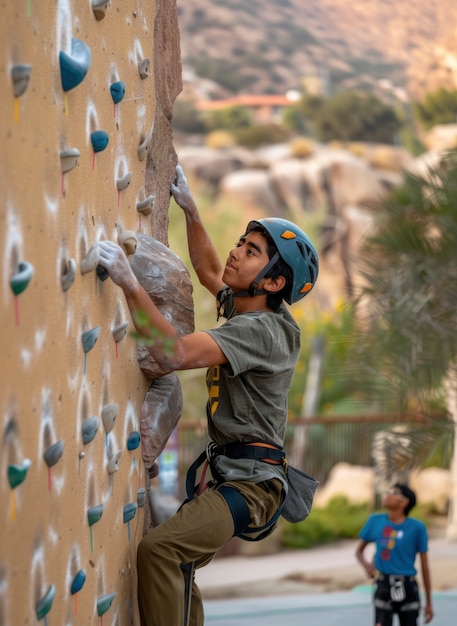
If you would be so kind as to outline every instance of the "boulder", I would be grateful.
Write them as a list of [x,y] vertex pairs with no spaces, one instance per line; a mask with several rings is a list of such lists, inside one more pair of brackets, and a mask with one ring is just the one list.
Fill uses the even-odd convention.
[[314,507],[325,507],[332,498],[336,496],[343,496],[347,498],[349,502],[356,504],[364,503],[373,504],[375,493],[375,485],[373,468],[364,466],[354,466],[347,463],[338,463],[333,467],[325,484],[317,489],[314,500]]
[[177,424],[182,413],[182,392],[180,380],[174,372],[153,380],[149,390],[146,394],[140,413],[140,427],[143,463],[146,469],[150,470],[165,446],[170,436]]
[[[187,334],[194,332],[194,310],[192,294],[192,285],[189,273],[182,260],[167,247],[153,238],[140,233],[137,237],[137,250],[131,257],[131,266],[139,281],[161,313],[173,324],[179,334]],[[137,357],[140,368],[147,378],[152,379],[164,375],[146,346],[137,343]]]

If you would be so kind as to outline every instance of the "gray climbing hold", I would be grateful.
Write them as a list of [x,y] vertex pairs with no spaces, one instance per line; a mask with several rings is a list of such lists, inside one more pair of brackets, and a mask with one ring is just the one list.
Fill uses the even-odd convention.
[[118,343],[124,338],[126,334],[126,330],[129,324],[129,321],[126,321],[121,324],[115,327],[112,332],[113,337],[115,342]]
[[127,255],[131,255],[135,253],[137,248],[137,238],[134,232],[130,230],[126,230],[118,233],[118,241],[119,245],[123,248]]
[[98,21],[102,20],[105,17],[106,11],[108,7],[108,1],[106,0],[91,0],[91,5],[94,15]]
[[141,201],[137,202],[136,208],[138,212],[142,213],[143,215],[147,216],[151,214],[153,210],[153,205],[155,198],[156,197],[152,194],[148,196],[148,197]]
[[118,191],[122,191],[128,187],[131,181],[132,177],[132,173],[128,171],[128,173],[121,177],[116,180],[116,186]]
[[76,264],[75,260],[70,258],[64,264],[63,270],[61,278],[61,284],[63,291],[67,291],[72,285],[74,281],[76,273]]
[[87,353],[93,348],[97,340],[100,333],[100,327],[96,327],[84,332],[81,337],[84,352]]
[[60,152],[61,169],[62,173],[66,173],[70,171],[75,168],[78,162],[78,158],[80,157],[80,152],[78,149],[73,147],[74,148],[68,148]]
[[104,426],[105,434],[109,434],[113,428],[117,417],[119,408],[117,404],[111,403],[104,406],[101,413],[103,425]]
[[19,64],[11,67],[11,77],[13,82],[14,96],[19,97],[25,92],[28,86],[31,72],[32,66],[28,64]]
[[85,445],[89,443],[94,439],[97,432],[99,424],[99,420],[97,416],[91,416],[93,417],[86,418],[83,422],[81,426],[83,444]]
[[140,60],[138,67],[139,72],[141,79],[145,79],[149,76],[150,64],[150,60],[147,58],[143,58],[145,59]]
[[44,459],[48,467],[52,467],[58,462],[61,457],[63,452],[64,442],[60,440],[48,448],[44,453]]
[[119,449],[113,455],[109,457],[107,469],[109,474],[112,474],[118,471],[119,467],[120,458],[122,453]]

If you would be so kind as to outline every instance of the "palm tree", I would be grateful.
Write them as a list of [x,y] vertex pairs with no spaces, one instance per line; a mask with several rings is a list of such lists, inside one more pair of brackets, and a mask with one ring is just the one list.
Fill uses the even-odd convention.
[[[355,305],[358,324],[357,351],[354,363],[359,378],[365,382],[364,387],[383,409],[395,410],[400,415],[413,410],[428,418],[444,407],[453,419],[445,421],[451,428],[432,429],[410,434],[408,450],[404,450],[398,455],[408,470],[422,461],[426,452],[439,443],[438,431],[451,446],[457,432],[457,151],[451,151],[442,157],[438,166],[428,167],[425,173],[410,171],[404,173],[404,184],[382,200],[373,229],[365,238],[355,270],[361,275],[362,283]],[[457,540],[457,444],[450,464],[453,486],[447,535]]]

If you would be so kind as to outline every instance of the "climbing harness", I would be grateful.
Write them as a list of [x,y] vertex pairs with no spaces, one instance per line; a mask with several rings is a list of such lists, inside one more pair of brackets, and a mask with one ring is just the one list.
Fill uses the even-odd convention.
[[[258,541],[264,538],[273,531],[274,527],[282,512],[285,495],[279,508],[269,521],[264,526],[249,528],[249,511],[244,498],[236,488],[224,484],[224,480],[218,473],[214,464],[215,458],[220,454],[232,459],[244,458],[257,460],[276,465],[282,465],[287,472],[287,461],[283,450],[269,443],[261,442],[242,443],[238,442],[221,445],[210,442],[204,450],[189,468],[186,480],[186,490],[188,501],[210,487],[214,487],[225,499],[232,514],[234,525],[234,536],[249,541]],[[206,472],[209,465],[214,481],[205,483]],[[203,465],[199,483],[196,485],[197,470]],[[256,537],[250,537],[253,533]]]

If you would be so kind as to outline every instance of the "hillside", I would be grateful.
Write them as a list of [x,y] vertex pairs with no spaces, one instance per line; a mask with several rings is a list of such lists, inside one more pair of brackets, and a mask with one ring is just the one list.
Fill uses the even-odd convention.
[[[387,93],[399,99],[420,98],[424,93],[440,86],[457,87],[457,4],[454,0],[416,0],[413,4],[404,0],[353,0],[350,4],[345,0],[213,0],[195,0],[178,6],[184,81],[199,86],[200,97],[218,97],[236,92],[267,93],[283,93],[290,89],[301,88],[305,80],[309,88],[327,93],[339,87],[363,89]],[[213,79],[222,90],[206,82],[202,78]]]

